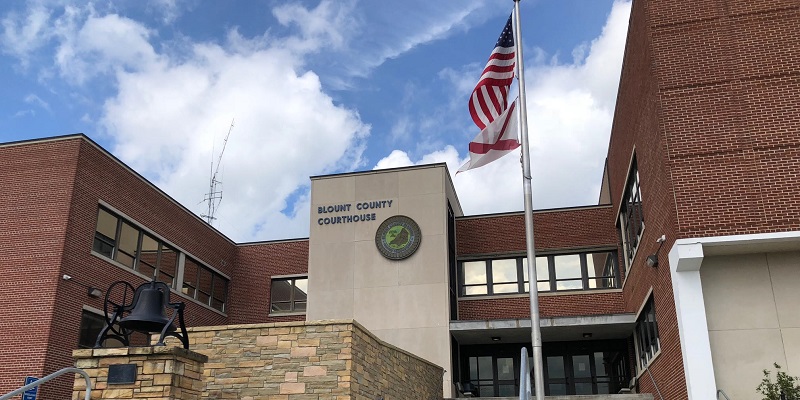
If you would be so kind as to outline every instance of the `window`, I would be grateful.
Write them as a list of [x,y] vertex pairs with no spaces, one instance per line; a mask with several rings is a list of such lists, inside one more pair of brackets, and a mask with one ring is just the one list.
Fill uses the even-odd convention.
[[[557,291],[616,288],[616,252],[612,251],[541,256],[536,257],[537,291]],[[527,257],[511,258],[460,262],[461,296],[513,294],[527,293],[529,289],[529,281],[527,263]]]
[[306,311],[308,283],[307,277],[290,278],[273,279],[271,286],[271,313],[279,313],[302,312]]
[[226,311],[227,294],[229,281],[226,278],[190,257],[185,257],[184,268],[182,293],[191,298],[195,299],[204,304],[223,312]]
[[634,159],[628,179],[627,187],[623,196],[620,212],[620,224],[626,263],[627,268],[631,265],[640,241],[644,226],[644,221],[642,205],[642,198],[638,170],[636,162]]
[[[179,252],[166,243],[128,221],[101,207],[98,212],[98,217],[93,247],[94,251],[150,278],[154,278],[165,283],[173,289],[177,289],[178,278]],[[229,281],[225,277],[199,262],[187,256],[184,263],[183,284],[180,290],[184,295],[225,313]]]
[[646,303],[637,319],[634,335],[635,335],[636,347],[638,358],[638,366],[640,370],[645,368],[649,362],[656,354],[659,351],[660,345],[653,297],[651,296]]
[[105,320],[103,316],[94,313],[83,309],[81,320],[79,341],[78,348],[93,348],[100,332],[105,326]]
[[154,277],[171,287],[175,288],[178,259],[176,251],[166,244],[112,213],[101,207],[98,212],[98,218],[93,248],[94,251],[106,257],[110,258],[131,269],[137,271],[150,278]]

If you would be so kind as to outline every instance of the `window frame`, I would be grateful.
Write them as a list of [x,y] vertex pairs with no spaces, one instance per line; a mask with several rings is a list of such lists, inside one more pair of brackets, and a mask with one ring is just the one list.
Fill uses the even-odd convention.
[[635,345],[636,361],[637,371],[641,371],[648,367],[655,357],[660,354],[660,339],[654,297],[651,291],[641,308],[637,317],[633,333]]
[[626,180],[625,189],[620,201],[620,210],[618,214],[620,234],[623,250],[623,256],[625,263],[626,271],[631,267],[639,247],[645,227],[645,221],[643,209],[643,199],[641,187],[641,181],[636,158],[634,157]]
[[[305,314],[307,311],[307,290],[305,291],[306,297],[304,300],[299,300],[295,299],[295,295],[297,286],[296,284],[298,280],[306,280],[306,289],[308,284],[308,275],[294,275],[292,276],[288,276],[272,277],[270,281],[270,294],[269,315],[292,315]],[[288,303],[290,310],[277,310],[273,309],[273,304],[276,303],[275,296],[274,286],[276,282],[285,282],[290,280],[291,286],[289,300],[279,300],[277,303]],[[297,310],[296,304],[301,302],[306,304],[305,308],[302,310]]]
[[[587,291],[613,289],[619,289],[618,268],[618,251],[614,249],[595,249],[579,252],[536,255],[537,263],[542,259],[546,259],[548,274],[547,279],[542,279],[537,273],[537,288],[539,292],[550,293],[574,291]],[[526,256],[518,256],[516,257],[502,257],[482,259],[467,259],[458,261],[459,298],[466,298],[482,296],[520,295],[528,293],[529,280],[527,277]],[[493,269],[493,263],[500,260],[512,260],[516,260],[517,274],[517,284],[518,290],[514,292],[495,293],[495,285],[514,283],[512,282],[494,282]],[[558,278],[557,271],[556,257],[571,256],[579,256],[581,276],[577,278]],[[464,264],[473,262],[484,263],[485,282],[466,284]],[[608,253],[606,261],[611,260],[609,264],[603,266],[602,275],[589,276],[588,259],[591,255]],[[581,281],[581,288],[559,289],[559,283],[568,281]],[[466,288],[485,287],[485,293],[467,294]],[[592,286],[591,281],[599,282],[605,280],[610,280],[612,285],[605,287]],[[547,291],[538,288],[544,285],[548,286]],[[612,275],[605,275],[609,271]]]
[[[226,313],[230,288],[230,279],[221,273],[178,248],[111,207],[102,202],[98,206],[92,252],[96,255],[108,260],[122,268],[134,272],[142,278],[159,280],[165,275],[171,278],[171,282],[165,282],[172,291],[197,302],[219,312]],[[157,247],[155,266],[151,275],[141,271],[140,263],[152,268],[152,263],[142,260],[143,244],[146,237],[155,242]],[[134,255],[120,249],[122,230],[127,224],[136,234]],[[105,213],[116,220],[114,229],[115,237],[111,238],[100,231],[101,213]],[[201,271],[209,273],[211,277],[211,285],[207,294],[208,298],[204,301],[200,297],[200,289],[199,282]],[[194,263],[198,268],[194,282],[186,280],[186,260]],[[118,260],[118,253],[122,253],[132,258],[131,265]],[[109,252],[101,251],[107,248],[98,248],[98,243],[111,248]],[[223,288],[221,292],[222,298],[217,295],[220,282]],[[168,272],[166,263],[174,259],[174,265],[170,265]],[[166,252],[173,252],[175,257],[165,257]],[[188,285],[192,289],[190,294],[186,289]]]

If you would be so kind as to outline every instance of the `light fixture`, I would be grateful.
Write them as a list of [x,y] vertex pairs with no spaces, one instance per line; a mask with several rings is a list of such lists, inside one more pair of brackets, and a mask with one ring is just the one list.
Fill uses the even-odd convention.
[[592,337],[593,334],[591,332],[587,332],[582,334],[583,338],[587,339]]
[[646,258],[645,262],[648,267],[656,267],[658,264],[658,254],[666,239],[665,235],[663,235],[659,238],[658,238],[656,242],[659,243],[659,246],[655,253],[648,256]]
[[501,337],[497,336],[492,336],[491,339],[493,341],[500,341],[501,339]]
[[78,281],[73,278],[73,276],[66,274],[62,274],[62,280],[72,282],[87,289],[87,295],[92,298],[98,298],[103,296],[103,291],[95,287]]

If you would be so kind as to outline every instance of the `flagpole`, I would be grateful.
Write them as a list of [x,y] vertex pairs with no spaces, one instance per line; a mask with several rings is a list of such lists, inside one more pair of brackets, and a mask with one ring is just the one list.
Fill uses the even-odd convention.
[[519,0],[514,0],[514,32],[516,48],[516,64],[519,89],[519,103],[520,109],[518,113],[519,128],[521,141],[525,218],[527,257],[527,263],[529,279],[529,290],[531,329],[535,391],[535,400],[544,400],[544,383],[542,346],[538,297],[538,292],[534,237],[534,231],[532,207],[531,173],[527,124],[527,113],[523,61],[523,47],[521,42],[520,11]]

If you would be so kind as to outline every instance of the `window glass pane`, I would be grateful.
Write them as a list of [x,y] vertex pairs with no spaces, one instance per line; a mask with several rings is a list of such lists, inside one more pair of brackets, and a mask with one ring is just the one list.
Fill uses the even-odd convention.
[[[538,281],[545,281],[549,280],[548,257],[543,256],[541,257],[536,257],[536,272]],[[527,263],[527,257],[522,258],[524,279],[526,282],[529,281]]]
[[178,256],[177,252],[166,245],[162,244],[159,265],[159,275],[158,279],[173,288],[175,284],[175,278],[177,271],[177,266]]
[[492,386],[480,386],[479,393],[480,393],[480,397],[490,397],[494,396],[494,391]]
[[186,258],[184,263],[184,267],[183,284],[182,292],[188,296],[194,298],[196,293],[197,282],[198,276],[198,266],[192,259]]
[[549,395],[552,396],[561,395],[565,395],[567,394],[566,389],[566,384],[554,384],[552,383],[548,385],[549,387]]
[[212,285],[212,272],[206,268],[200,267],[199,270],[199,280],[198,293],[196,298],[200,301],[206,304],[210,304],[209,301],[211,295]]
[[287,302],[272,302],[271,305],[271,312],[287,312],[291,311],[291,303]]
[[157,264],[158,258],[159,242],[151,236],[147,234],[143,234],[139,256],[139,262],[137,266],[137,270],[149,277],[155,276],[155,269]]
[[477,380],[478,378],[478,368],[477,357],[469,357],[470,380]]
[[488,356],[486,357],[478,357],[479,379],[493,379],[492,357]]
[[96,237],[94,241],[93,247],[93,251],[94,251],[103,255],[110,258],[112,256],[114,247],[113,248],[113,244],[108,243],[99,238]]
[[214,274],[213,291],[211,303],[211,306],[216,309],[225,312],[225,307],[227,293],[228,280],[217,274]]
[[516,395],[518,395],[518,392],[516,392],[516,387],[517,386],[513,385],[502,384],[498,386],[499,391],[498,392],[498,396],[506,397],[510,397]]
[[556,290],[578,290],[583,289],[583,284],[581,280],[570,280],[566,281],[558,281],[556,284]]
[[118,218],[110,213],[103,209],[99,209],[98,216],[97,227],[96,231],[100,233],[111,240],[115,240],[116,236],[116,231]]
[[599,376],[605,376],[607,375],[605,367],[604,358],[604,353],[600,352],[595,352],[594,354],[594,358],[596,375]]
[[492,275],[493,283],[499,283],[518,282],[517,271],[517,266],[516,259],[503,259],[499,260],[492,260],[491,263]]
[[591,376],[590,355],[572,355],[573,373],[573,378],[590,378]]
[[486,268],[486,261],[472,261],[463,263],[464,279],[464,283],[468,285],[473,284],[483,284],[487,283]]
[[302,312],[306,311],[306,301],[302,301],[298,302],[295,302],[294,305],[294,311],[297,312]]
[[575,383],[575,394],[578,395],[589,395],[593,394],[593,392],[592,383],[587,383],[583,382],[585,383]]
[[495,294],[514,293],[518,293],[519,291],[519,287],[517,283],[512,283],[514,284],[499,284],[493,285],[493,293]]
[[287,302],[291,301],[292,287],[291,280],[273,280],[271,288],[271,296],[272,302]]
[[464,294],[467,295],[485,295],[489,292],[487,292],[487,287],[485,286],[472,286],[468,287],[464,287]]
[[116,255],[116,260],[125,265],[132,268],[135,255],[138,243],[139,230],[124,222],[123,221],[118,246],[119,246],[119,250]]
[[549,379],[556,379],[565,378],[565,374],[564,361],[563,356],[551,356],[546,359],[547,365],[548,375]]
[[307,293],[308,281],[307,277],[302,279],[296,279],[295,282],[294,294],[294,298],[293,298],[295,302],[300,301],[305,301],[307,298]]
[[513,358],[497,358],[497,380],[513,380],[515,379]]
[[560,255],[554,257],[556,279],[577,279],[581,278],[581,272],[580,255],[576,254],[570,255]]
[[100,331],[104,328],[105,324],[104,317],[84,310],[82,314],[80,330],[79,344],[79,348],[93,348]]

